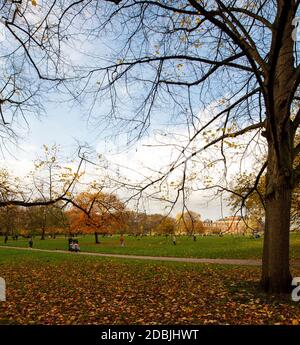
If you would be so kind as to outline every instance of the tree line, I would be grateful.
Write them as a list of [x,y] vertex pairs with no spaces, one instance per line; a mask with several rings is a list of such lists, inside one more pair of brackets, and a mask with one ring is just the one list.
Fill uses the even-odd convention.
[[102,192],[81,192],[75,198],[76,206],[72,205],[66,208],[61,204],[42,206],[39,205],[27,208],[21,206],[11,205],[0,208],[0,234],[5,237],[12,236],[15,240],[20,236],[24,237],[39,236],[43,241],[47,237],[55,238],[57,235],[74,236],[89,234],[95,235],[95,243],[100,243],[99,236],[106,236],[124,233],[136,236],[155,235],[169,235],[177,233],[185,234],[190,236],[204,232],[203,224],[198,213],[191,211],[173,217],[160,214],[148,214],[144,212],[129,210],[121,200],[116,195]]

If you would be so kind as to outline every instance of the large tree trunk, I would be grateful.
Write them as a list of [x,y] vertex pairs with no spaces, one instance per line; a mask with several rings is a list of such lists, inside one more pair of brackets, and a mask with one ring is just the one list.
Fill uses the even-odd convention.
[[276,29],[273,34],[271,51],[269,56],[270,66],[264,81],[266,108],[266,136],[268,143],[268,153],[265,200],[266,204],[266,219],[263,254],[263,262],[261,283],[265,291],[275,293],[286,293],[290,291],[292,278],[289,267],[289,240],[290,220],[291,200],[293,185],[293,142],[295,133],[291,121],[291,96],[294,85],[294,64],[292,32],[293,28],[291,24],[296,12],[295,6],[291,2],[280,0],[278,4],[278,11],[275,23]]
[[287,293],[290,291],[292,278],[290,273],[289,264],[289,238],[290,218],[291,196],[291,188],[286,182],[284,178],[278,178],[272,168],[268,170],[267,183],[270,193],[267,192],[266,197],[266,221],[264,241],[262,275],[261,284],[265,291],[273,293]]
[[[263,255],[263,262],[261,283],[265,291],[275,293],[289,293],[292,279],[289,268],[289,244],[290,222],[291,203],[293,187],[293,131],[289,119],[283,124],[278,120],[278,126],[275,132],[278,134],[274,140],[274,135],[270,134],[272,130],[267,125],[268,153],[265,199],[266,205],[266,216]],[[283,111],[278,103],[277,108],[279,113]]]

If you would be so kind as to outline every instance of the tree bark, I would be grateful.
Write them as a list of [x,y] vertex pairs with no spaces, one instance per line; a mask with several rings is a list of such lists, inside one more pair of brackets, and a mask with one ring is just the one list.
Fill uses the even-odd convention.
[[[288,293],[291,289],[291,283],[292,279],[289,267],[289,242],[291,205],[293,186],[293,142],[294,136],[290,120],[289,119],[283,123],[278,119],[276,126],[276,138],[272,132],[271,125],[267,123],[268,157],[268,161],[266,179],[265,201],[266,205],[266,215],[263,254],[263,259],[261,284],[266,292],[277,293]],[[279,118],[280,114],[284,114],[285,109],[278,104],[276,106],[276,113],[273,114],[273,118]],[[277,95],[276,99],[281,99]]]
[[290,292],[292,278],[289,267],[289,238],[290,218],[291,196],[291,190],[287,184],[285,183],[276,184],[276,177],[274,171],[269,171],[268,178],[268,185],[273,188],[273,192],[266,197],[266,220],[263,253],[263,260],[261,284],[264,290],[271,293],[286,293]]

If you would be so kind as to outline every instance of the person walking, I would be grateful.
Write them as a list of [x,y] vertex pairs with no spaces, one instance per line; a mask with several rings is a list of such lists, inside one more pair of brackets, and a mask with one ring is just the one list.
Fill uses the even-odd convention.
[[79,246],[78,240],[76,240],[74,244],[74,250],[75,252],[79,252],[80,251],[80,247]]
[[176,237],[174,234],[172,237],[173,245],[176,245]]
[[120,245],[121,247],[125,247],[125,239],[124,234],[121,234],[120,239]]
[[28,243],[29,244],[29,248],[33,248],[33,241],[31,236]]
[[73,240],[74,239],[70,238],[68,240],[68,250],[71,251],[73,250]]

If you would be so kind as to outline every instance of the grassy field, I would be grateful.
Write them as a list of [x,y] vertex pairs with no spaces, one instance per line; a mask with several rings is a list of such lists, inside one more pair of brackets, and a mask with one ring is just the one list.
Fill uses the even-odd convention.
[[[260,272],[259,268],[230,266],[189,264],[102,258],[50,253],[0,249],[0,275],[6,279],[7,287],[7,302],[0,302],[0,324],[205,324],[300,324],[300,303],[292,303],[289,296],[266,296],[259,290],[258,283]],[[299,277],[300,270],[292,272]]]
[[[80,246],[82,251],[89,252],[131,254],[142,255],[165,256],[190,257],[203,258],[229,258],[250,259],[261,258],[262,252],[262,238],[258,239],[254,239],[242,236],[231,236],[229,235],[221,237],[216,236],[198,237],[196,241],[187,236],[177,237],[177,244],[173,246],[171,237],[145,237],[139,238],[127,236],[125,242],[125,248],[119,247],[119,236],[105,237],[99,237],[101,244],[94,244],[94,236],[89,236],[79,237]],[[40,240],[38,236],[34,240],[34,247],[44,249],[58,249],[63,250],[68,248],[67,238],[61,237],[53,239]],[[300,233],[293,233],[291,236],[291,258],[300,258]],[[11,246],[28,247],[28,240],[24,239],[20,239],[17,241],[9,240],[6,246]],[[0,238],[0,245],[4,245],[4,240]]]

